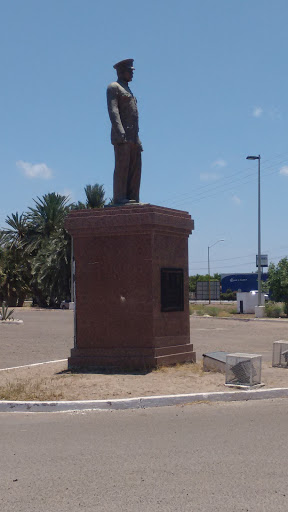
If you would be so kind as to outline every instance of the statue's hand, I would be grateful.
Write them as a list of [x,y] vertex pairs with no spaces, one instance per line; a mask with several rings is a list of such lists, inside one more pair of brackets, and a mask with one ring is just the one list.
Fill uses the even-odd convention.
[[118,133],[117,140],[116,139],[115,144],[120,145],[127,143],[126,137],[125,133],[120,133],[119,135]]
[[126,137],[125,133],[122,133],[121,136],[122,140],[118,142],[120,143],[118,144],[122,144],[127,143]]

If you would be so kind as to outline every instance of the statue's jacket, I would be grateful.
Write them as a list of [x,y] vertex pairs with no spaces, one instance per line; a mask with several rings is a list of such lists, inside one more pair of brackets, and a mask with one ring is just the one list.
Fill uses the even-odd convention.
[[111,142],[113,145],[122,143],[124,136],[127,142],[132,142],[141,145],[138,134],[139,130],[139,121],[138,116],[137,101],[129,88],[127,83],[119,80],[116,82],[112,82],[107,89],[107,99],[109,116],[112,124],[111,133]]

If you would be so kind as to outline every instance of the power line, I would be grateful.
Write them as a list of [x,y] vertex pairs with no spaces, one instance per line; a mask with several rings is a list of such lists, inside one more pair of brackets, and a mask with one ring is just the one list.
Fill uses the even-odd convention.
[[[226,265],[222,267],[217,265],[217,269],[220,269],[235,268],[236,265]],[[255,265],[255,260],[254,262],[250,262],[239,264],[238,263],[237,267],[241,266],[250,265]],[[198,267],[197,269],[193,268],[195,269],[189,267],[189,271],[196,270],[206,270],[207,272],[207,266],[205,267]],[[213,266],[211,262],[211,267]]]
[[[248,257],[254,256],[254,253],[251,253],[243,256],[239,256],[230,258],[218,259],[217,260],[213,259],[213,262],[224,261],[228,261],[236,259],[242,259]],[[197,261],[193,261],[193,263],[202,263],[206,261],[207,260],[201,260]]]
[[[238,183],[238,186],[244,185],[257,178],[255,171],[246,173],[248,171],[253,169],[250,167],[243,173],[243,171],[240,177],[239,174],[239,170],[228,176],[221,178],[216,185],[212,183],[198,187],[191,196],[190,192],[176,196],[172,196],[170,200],[170,204],[175,204],[180,205],[192,200],[198,202],[205,198],[230,190],[234,188],[234,184]],[[265,177],[279,172],[279,169],[268,172],[272,167],[274,169],[276,165],[279,166],[287,161],[288,153],[284,153],[276,155],[271,159],[262,160],[262,169],[261,176]],[[265,162],[274,162],[267,166],[265,166]],[[234,176],[239,176],[238,179],[232,179]],[[227,185],[232,185],[227,188],[222,189]],[[221,189],[219,191],[215,192],[217,189]],[[283,155],[286,158],[283,160]],[[207,196],[210,192],[213,193]],[[248,181],[247,178],[251,178]]]
[[[239,181],[241,182],[237,184],[238,187],[241,186],[245,185],[257,179],[256,173],[252,173],[244,177],[244,179],[249,177],[250,176],[252,177],[251,178],[243,182],[243,177],[233,181],[228,188],[221,188],[224,184],[220,184],[215,187],[211,191],[207,191],[212,193],[208,195],[204,193],[201,193],[197,199],[197,196],[194,199],[193,196],[191,196],[185,200],[179,203],[178,201],[177,205],[180,206],[183,204],[187,203],[187,201],[193,201],[193,204],[205,199],[218,195],[223,194],[221,193],[226,192],[235,188],[235,184],[238,180]],[[261,173],[261,177],[264,178],[273,174],[275,174],[279,172],[278,170],[267,173]],[[220,189],[215,192],[216,188],[220,188]],[[280,163],[284,163],[285,161],[281,162],[277,164],[280,165]]]
[[[229,179],[239,174],[239,171],[237,171],[233,173],[226,177],[225,176],[220,178],[221,182],[223,180]],[[212,186],[213,188],[213,183],[208,183],[210,184],[203,185],[199,187],[195,191],[200,190],[204,188],[208,188]],[[288,157],[288,153],[285,152],[285,153],[277,155],[274,156],[276,157],[287,155]],[[246,172],[255,168],[252,166],[249,167],[246,167]],[[262,164],[271,161],[268,159],[264,160],[262,160]],[[175,195],[171,195],[167,200],[171,201],[171,196],[172,198],[173,201],[173,197],[177,197]],[[183,197],[189,194],[189,192],[188,192],[184,194],[180,194],[180,197]]]
[[[217,264],[217,269],[232,268],[236,267],[234,266],[240,267],[238,266],[255,265],[256,268],[255,261],[255,259],[253,262],[249,261],[251,262],[242,263],[235,265],[230,265],[220,266],[220,268]],[[287,254],[283,255],[282,255],[269,258],[271,262],[272,261],[277,260],[280,258],[288,257],[287,256]],[[189,272],[194,270],[207,270],[207,264],[206,267],[202,267],[192,268],[189,266]],[[212,267],[215,261],[215,260],[211,262],[211,267]]]
[[[190,197],[183,201],[175,204],[172,206],[180,206],[187,203],[189,200],[189,202],[193,202],[193,204],[197,203],[202,200],[210,198],[214,196],[219,196],[225,192],[227,192],[234,189],[235,187],[235,183],[234,181],[233,185],[223,189],[217,190],[219,191],[214,191],[210,194],[205,194],[199,195],[201,196],[197,198]],[[238,184],[238,187],[241,186],[245,185],[251,182],[256,180],[256,176],[254,176],[250,179],[246,181],[242,181],[242,183]],[[275,174],[275,172],[271,173],[268,174]],[[262,176],[266,178],[266,175]]]

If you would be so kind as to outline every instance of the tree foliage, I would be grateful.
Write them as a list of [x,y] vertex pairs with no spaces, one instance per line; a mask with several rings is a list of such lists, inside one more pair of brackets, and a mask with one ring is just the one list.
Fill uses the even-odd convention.
[[0,232],[0,304],[4,299],[9,306],[22,306],[26,295],[29,290],[29,283],[31,276],[29,259],[24,250],[28,230],[27,221],[27,217],[23,214],[19,215],[18,212],[7,217],[6,222],[9,228]]
[[[189,292],[196,292],[197,284],[198,281],[209,281],[209,274],[202,275],[198,274],[197,274],[193,276],[189,276]],[[216,273],[212,276],[210,276],[210,281],[221,281],[221,277],[220,274]]]
[[9,306],[22,306],[26,295],[29,290],[29,286],[30,270],[27,258],[24,255],[22,258],[22,251],[14,246],[10,249],[6,249],[2,247],[0,253],[0,304],[4,299]]
[[269,264],[268,275],[268,283],[270,291],[271,297],[274,301],[279,302],[284,302],[284,312],[288,315],[288,258],[286,257],[279,261],[277,265],[273,263]]
[[72,205],[72,209],[80,210],[81,209],[87,209],[100,208],[104,207],[106,201],[105,196],[104,186],[97,184],[91,185],[86,185],[84,189],[86,197],[86,202],[84,203],[80,201]]
[[11,216],[7,216],[6,223],[9,227],[8,229],[2,231],[2,237],[3,235],[2,243],[6,242],[13,248],[17,249],[22,248],[27,236],[28,226],[27,219],[27,215],[23,214],[19,215],[17,211],[14,215],[13,212]]
[[[64,227],[64,221],[67,213],[76,206],[69,203],[69,197],[52,192],[33,200],[35,205],[28,208],[28,212],[20,214],[16,212],[6,218],[7,228],[0,230],[0,304],[5,300],[9,306],[22,306],[25,298],[28,294],[33,297],[33,301],[42,307],[59,307],[62,300],[69,300],[70,296],[71,262],[71,239]],[[85,186],[86,200],[85,208],[96,208],[103,207],[105,202],[105,194],[103,185],[94,184]]]
[[104,207],[105,201],[105,193],[103,185],[96,184],[94,185],[87,185],[84,190],[87,198],[86,207],[89,208],[100,208]]

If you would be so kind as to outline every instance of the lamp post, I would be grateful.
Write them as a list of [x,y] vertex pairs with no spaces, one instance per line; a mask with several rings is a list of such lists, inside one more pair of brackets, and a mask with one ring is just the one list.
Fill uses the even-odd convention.
[[209,285],[209,305],[211,302],[211,293],[210,276],[210,249],[215,245],[220,242],[223,242],[224,240],[225,239],[220,239],[215,242],[215,243],[210,246],[208,246],[208,267]]
[[70,297],[70,301],[73,302],[74,302],[74,249],[73,238],[71,235],[71,282]]
[[246,159],[249,160],[258,160],[258,306],[261,306],[261,213],[260,192],[260,159],[261,159],[260,155],[256,156],[247,156]]

